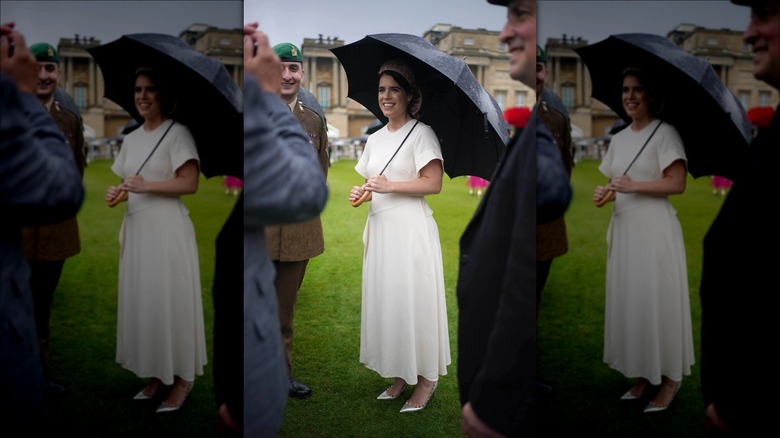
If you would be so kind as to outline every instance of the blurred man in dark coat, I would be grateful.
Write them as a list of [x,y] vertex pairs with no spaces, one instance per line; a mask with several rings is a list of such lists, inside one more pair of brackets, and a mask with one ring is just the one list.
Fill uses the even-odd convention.
[[[75,215],[60,222],[47,225],[24,227],[23,232],[25,254],[31,269],[30,285],[33,296],[36,324],[40,349],[47,381],[47,388],[50,392],[57,393],[64,391],[63,387],[51,380],[48,361],[50,330],[50,316],[54,293],[59,282],[66,259],[75,255],[80,251],[80,240],[77,219]],[[83,127],[79,117],[55,98],[60,71],[58,52],[53,46],[47,43],[39,43],[31,46],[30,51],[37,61],[37,80],[36,95],[39,102],[48,112],[66,138],[71,148],[73,159],[82,177],[85,169]]]
[[[778,258],[775,245],[779,242],[777,217],[765,208],[775,199],[777,180],[777,166],[780,161],[780,106],[777,107],[770,128],[755,138],[747,152],[737,151],[730,159],[741,160],[741,168],[722,207],[704,239],[702,276],[700,293],[702,305],[702,385],[708,428],[724,432],[732,432],[741,436],[762,436],[776,429],[775,405],[767,399],[767,393],[772,393],[775,361],[769,357],[768,367],[762,366],[765,351],[774,351],[777,340],[776,306],[771,305],[771,290],[776,287]],[[737,4],[751,6],[750,22],[743,35],[743,41],[751,46],[753,54],[753,75],[780,91],[780,0],[731,0]],[[753,378],[757,372],[764,375]]]
[[[289,381],[279,327],[278,306],[274,285],[275,270],[270,260],[265,242],[264,226],[273,223],[299,222],[317,216],[325,206],[328,194],[325,178],[314,151],[299,123],[279,98],[281,81],[279,59],[271,49],[264,34],[255,31],[256,24],[245,26],[246,40],[244,54],[246,72],[244,124],[245,137],[244,174],[244,345],[243,434],[248,437],[274,437],[278,431],[289,390]],[[258,48],[253,55],[253,44]]]
[[83,201],[84,191],[79,173],[64,137],[51,118],[34,97],[36,85],[36,61],[26,48],[24,38],[9,24],[0,25],[0,137],[0,256],[0,417],[7,430],[22,430],[21,426],[29,427],[29,421],[42,401],[44,383],[33,314],[33,305],[30,290],[30,271],[24,256],[21,227],[27,225],[36,225],[59,221],[75,215]]
[[[535,436],[536,430],[536,223],[548,221],[563,214],[571,197],[571,191],[560,156],[550,134],[534,110],[528,125],[519,136],[512,139],[505,155],[491,179],[491,185],[460,240],[461,256],[457,291],[459,311],[458,344],[459,351],[458,374],[462,412],[462,431],[471,437]],[[536,0],[489,0],[490,3],[508,6],[507,21],[501,33],[501,41],[505,43],[510,53],[510,76],[532,87],[535,82]]]

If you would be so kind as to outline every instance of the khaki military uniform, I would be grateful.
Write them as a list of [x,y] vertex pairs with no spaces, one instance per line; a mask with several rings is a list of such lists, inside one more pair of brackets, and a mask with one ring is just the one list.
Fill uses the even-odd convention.
[[[265,232],[269,253],[271,260],[285,262],[307,260],[324,252],[324,242],[320,216],[308,221],[293,224],[270,226],[266,226]],[[310,141],[318,153],[319,160],[324,174],[327,176],[329,161],[327,153],[327,132],[324,121],[316,112],[304,106],[301,102],[297,100],[293,112],[309,136]]]
[[[324,240],[320,217],[299,223],[264,227],[270,259],[274,261],[276,272],[275,284],[279,306],[280,326],[285,347],[288,370],[291,375],[291,347],[293,332],[293,313],[298,290],[302,284],[308,259],[324,253]],[[329,162],[327,151],[327,130],[325,120],[311,109],[296,101],[292,111],[308,135],[311,143],[317,152],[323,172],[327,177]]]
[[[571,153],[571,127],[567,117],[542,100],[539,102],[537,111],[540,118],[553,135],[556,144],[559,148],[565,167],[570,177],[573,165]],[[568,249],[568,245],[565,222],[563,216],[548,222],[537,225],[537,260],[542,261],[551,260],[566,253]]]
[[[77,254],[80,250],[80,243],[78,226],[76,216],[56,224],[28,227],[23,228],[23,239],[26,258],[30,261],[52,261],[63,260]],[[62,106],[56,99],[52,104],[49,112],[57,125],[66,138],[73,152],[74,159],[83,178],[85,166],[85,160],[83,152],[84,141],[83,134],[83,125],[75,114]]]

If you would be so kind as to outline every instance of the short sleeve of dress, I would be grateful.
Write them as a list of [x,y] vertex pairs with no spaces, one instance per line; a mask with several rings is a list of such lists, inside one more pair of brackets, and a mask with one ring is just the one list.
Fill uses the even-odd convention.
[[660,143],[658,149],[658,160],[659,168],[663,170],[665,169],[675,161],[680,159],[687,162],[683,144],[680,136],[676,129],[672,126],[664,123],[661,129],[659,129],[659,139]]
[[173,135],[171,139],[172,143],[170,149],[171,163],[174,170],[178,169],[186,162],[193,159],[199,161],[197,150],[194,139],[190,131],[184,126],[177,123],[171,130],[169,135]]
[[416,171],[418,172],[429,163],[434,160],[441,160],[443,165],[443,157],[438,139],[434,131],[430,126],[421,124],[420,132],[418,133],[414,147],[414,156]]
[[371,138],[369,137],[368,141],[367,141],[362,154],[355,168],[356,172],[362,176],[367,179],[368,177],[367,165],[370,151],[371,147]]
[[126,147],[122,146],[114,162],[111,167],[111,170],[118,176],[122,179],[126,178],[125,177],[124,165],[126,154]]

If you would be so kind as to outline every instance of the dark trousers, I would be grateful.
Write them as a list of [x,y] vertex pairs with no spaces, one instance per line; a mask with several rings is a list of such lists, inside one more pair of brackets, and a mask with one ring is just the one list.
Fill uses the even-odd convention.
[[279,316],[282,338],[286,353],[286,357],[288,372],[291,376],[291,357],[293,330],[293,325],[294,309],[297,297],[298,291],[303,281],[308,261],[307,259],[302,261],[288,262],[273,261],[276,269],[275,285],[279,306]]
[[64,264],[64,260],[57,261],[28,261],[31,271],[30,282],[30,286],[32,293],[37,335],[45,373],[48,377],[48,362],[50,330],[50,320],[51,308],[53,301],[53,296],[59,282]]

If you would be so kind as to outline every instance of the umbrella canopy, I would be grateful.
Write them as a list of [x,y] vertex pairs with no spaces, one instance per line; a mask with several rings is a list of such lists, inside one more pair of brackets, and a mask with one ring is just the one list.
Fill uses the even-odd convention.
[[405,34],[374,34],[366,37],[354,43],[331,49],[345,69],[349,85],[348,96],[369,109],[383,124],[388,122],[378,104],[378,70],[384,62],[391,59],[402,59],[410,65],[415,73],[416,80],[422,92],[422,107],[419,119],[433,128],[440,142],[444,159],[444,170],[452,178],[463,175],[474,175],[489,179],[505,150],[508,141],[507,126],[497,103],[478,82],[465,62],[446,54],[421,37]]
[[194,137],[200,158],[201,171],[207,177],[223,175],[243,177],[243,136],[242,93],[222,63],[199,52],[174,36],[162,34],[145,33],[126,35],[112,42],[96,47],[87,49],[99,65],[105,82],[104,96],[118,104],[141,124],[143,119],[135,108],[134,98],[135,70],[141,66],[153,68],[170,78],[169,93],[176,98],[176,111],[172,118],[188,127]]
[[321,118],[325,119],[325,115],[317,98],[308,90],[303,87],[300,87],[297,94],[297,98],[303,105],[316,112]]
[[623,109],[621,97],[622,71],[627,66],[639,67],[658,82],[658,88],[664,101],[664,109],[658,117],[674,126],[682,138],[688,160],[688,170],[695,177],[707,175],[720,175],[733,178],[736,172],[735,155],[743,152],[751,140],[751,132],[744,110],[736,97],[724,85],[708,62],[686,52],[667,39],[657,35],[636,33],[613,35],[598,43],[575,49],[587,66],[592,79],[592,97],[606,104],[630,125],[631,120]]
[[364,134],[366,135],[370,135],[384,127],[386,123],[378,119],[376,119],[373,121],[368,125]]

